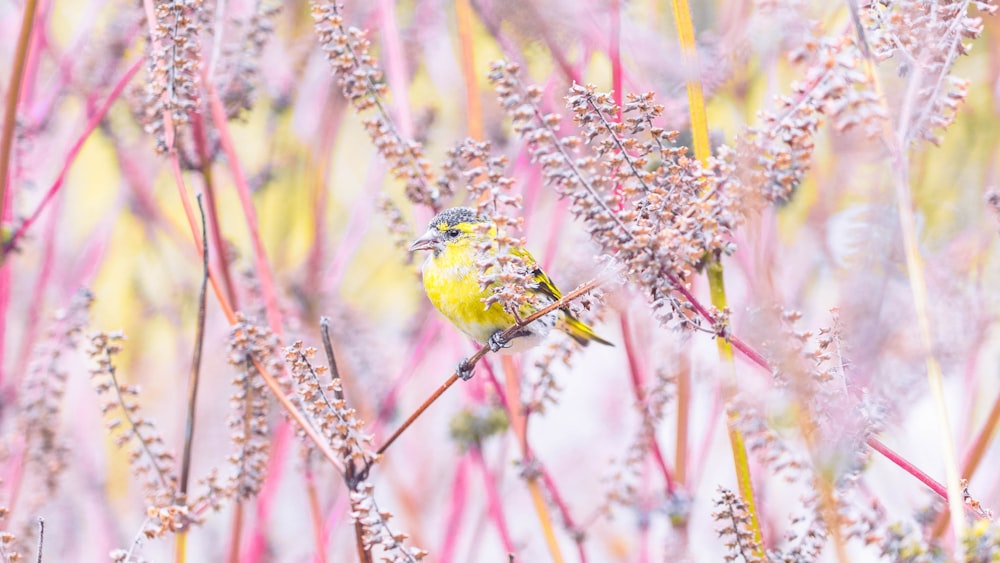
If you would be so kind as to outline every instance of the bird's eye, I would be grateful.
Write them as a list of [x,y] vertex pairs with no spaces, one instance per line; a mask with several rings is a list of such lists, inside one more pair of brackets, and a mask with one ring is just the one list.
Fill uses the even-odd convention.
[[450,229],[446,231],[446,236],[449,238],[454,238],[458,237],[461,233],[461,231],[457,229]]

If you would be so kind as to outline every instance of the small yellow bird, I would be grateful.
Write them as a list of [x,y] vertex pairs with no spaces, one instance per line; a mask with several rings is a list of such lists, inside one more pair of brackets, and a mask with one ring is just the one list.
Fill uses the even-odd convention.
[[[426,232],[411,244],[410,251],[431,250],[422,266],[422,277],[425,290],[432,304],[460,330],[481,344],[488,344],[492,351],[510,353],[517,352],[538,344],[554,327],[564,331],[583,346],[592,341],[607,345],[611,343],[596,335],[591,328],[579,320],[566,308],[552,312],[529,324],[507,341],[500,340],[500,333],[516,324],[517,319],[498,302],[486,307],[483,300],[492,293],[492,287],[481,288],[477,263],[483,256],[482,252],[498,252],[495,244],[496,229],[492,228],[485,232],[476,226],[488,221],[469,207],[457,207],[443,210],[431,220]],[[537,296],[538,307],[543,307],[561,298],[561,293],[528,252],[514,248],[510,253],[519,257],[529,269],[534,283],[526,289]],[[539,309],[526,305],[518,314],[523,319]]]

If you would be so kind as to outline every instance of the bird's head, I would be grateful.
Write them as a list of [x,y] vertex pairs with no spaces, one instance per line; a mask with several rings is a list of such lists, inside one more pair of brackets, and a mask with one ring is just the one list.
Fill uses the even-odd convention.
[[431,220],[426,232],[412,243],[409,248],[410,251],[427,250],[433,251],[436,257],[447,246],[464,244],[479,238],[477,226],[487,221],[483,217],[476,214],[474,209],[467,207],[456,207],[442,210]]

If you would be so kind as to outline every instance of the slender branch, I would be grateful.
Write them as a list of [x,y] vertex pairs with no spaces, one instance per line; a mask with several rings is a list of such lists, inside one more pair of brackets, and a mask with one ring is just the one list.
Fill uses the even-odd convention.
[[[340,379],[340,375],[332,345],[330,334],[330,319],[325,316],[321,318],[320,326],[321,330],[321,336],[330,371],[330,374],[333,379]],[[344,398],[342,387],[335,387],[334,390],[335,397],[339,400],[343,400]]]
[[[471,370],[490,350],[489,346],[482,346],[469,358],[463,362],[459,369],[455,370],[446,381],[407,418],[377,451],[379,455],[383,454],[394,441],[432,404],[449,388],[459,379],[459,372],[463,370]],[[538,310],[502,332],[500,338],[506,340],[513,336],[530,323],[558,309],[565,307],[572,301],[600,285],[600,280],[595,279],[582,285],[565,295],[560,299]]]
[[209,226],[212,235],[211,240],[216,249],[216,254],[226,294],[235,309],[239,309],[235,289],[223,244],[224,240],[221,231],[220,221],[217,209],[214,177],[212,171],[212,159],[208,149],[208,142],[204,118],[200,112],[193,112],[191,117],[192,127],[192,134],[199,161],[199,171],[203,177],[204,187],[206,212],[209,219]]
[[[987,418],[966,455],[962,465],[962,475],[968,479],[972,478],[979,466],[1000,425],[1000,394],[995,399]],[[933,528],[932,537],[940,537],[946,529],[950,519],[950,511],[942,511],[938,517]]]
[[37,550],[36,563],[42,563],[43,559],[44,536],[45,532],[45,522],[42,517],[38,517],[37,521],[39,528],[38,535]]
[[[202,195],[198,194],[197,200],[202,222],[202,256],[203,260],[202,269],[202,277],[198,301],[198,314],[193,357],[189,382],[186,420],[179,485],[179,493],[186,503],[190,471],[191,459],[195,426],[197,397],[200,378],[200,368],[203,348],[206,311],[207,290],[209,273],[209,256],[206,219]],[[182,563],[186,560],[186,546],[187,528],[177,533],[175,547],[175,562]]]
[[354,526],[356,547],[359,558],[359,562],[364,563],[373,563],[372,555],[370,550],[366,549],[363,539],[363,529],[359,520],[355,519]]
[[[274,396],[289,415],[323,455],[337,469],[342,472],[344,468],[339,457],[331,448],[325,439],[317,433],[315,429],[286,395],[276,379],[256,357],[250,357],[253,364]],[[176,150],[171,149],[170,154],[170,160],[177,188],[194,241],[200,253],[203,248],[202,238],[197,227],[181,171]],[[210,265],[209,277],[212,284],[214,294],[226,318],[230,325],[235,325],[237,321],[235,313],[218,283],[216,274],[212,273]]]
[[202,195],[198,194],[197,201],[202,220],[203,264],[203,271],[199,295],[197,321],[194,352],[189,383],[186,423],[179,487],[179,492],[186,496],[189,479],[192,447],[195,426],[197,393],[199,384],[205,325],[209,254],[205,213]]
[[140,427],[132,415],[136,411],[130,408],[124,397],[120,383],[117,378],[117,369],[113,362],[111,351],[105,348],[105,354],[107,361],[107,372],[113,384],[111,386],[115,394],[119,408],[128,425],[132,436],[149,460],[163,489],[168,490],[172,489],[171,481],[164,472],[158,460],[158,456],[151,450],[149,444],[154,441],[142,434]]

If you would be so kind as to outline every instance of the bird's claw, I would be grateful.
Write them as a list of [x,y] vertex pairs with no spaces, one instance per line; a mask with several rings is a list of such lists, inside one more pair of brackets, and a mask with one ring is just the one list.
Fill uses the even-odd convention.
[[498,330],[490,336],[487,343],[492,353],[495,353],[504,348],[510,346],[509,341],[503,337],[503,330]]
[[457,371],[457,375],[464,381],[470,380],[473,376],[473,366],[469,364],[467,357],[461,361],[458,366]]

